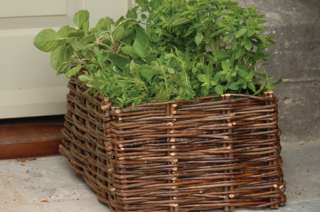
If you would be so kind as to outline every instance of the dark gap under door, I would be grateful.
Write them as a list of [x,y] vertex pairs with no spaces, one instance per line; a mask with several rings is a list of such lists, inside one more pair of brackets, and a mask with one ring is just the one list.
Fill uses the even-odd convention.
[[58,148],[60,143],[62,139],[62,135],[61,131],[63,126],[63,116],[52,116],[50,117],[24,118],[20,119],[16,119],[0,120],[0,159],[8,159],[28,157],[45,156],[50,155],[54,155],[58,154]]

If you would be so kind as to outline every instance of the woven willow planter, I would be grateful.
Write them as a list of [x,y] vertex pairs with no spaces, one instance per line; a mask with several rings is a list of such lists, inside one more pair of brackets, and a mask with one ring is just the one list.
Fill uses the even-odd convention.
[[106,204],[114,211],[142,211],[149,212],[172,211],[204,211],[214,209],[223,209],[230,212],[235,208],[257,208],[266,207],[277,208],[285,204],[284,185],[281,160],[276,98],[270,92],[261,97],[242,95],[227,95],[217,98],[209,97],[199,99],[195,101],[180,101],[148,104],[122,109],[113,107],[107,99],[90,96],[84,87],[77,80],[73,79],[69,83],[70,91],[68,98],[68,112],[65,117],[64,140],[60,149],[61,153],[67,157],[75,171],[84,178],[88,185],[97,193],[99,200]]

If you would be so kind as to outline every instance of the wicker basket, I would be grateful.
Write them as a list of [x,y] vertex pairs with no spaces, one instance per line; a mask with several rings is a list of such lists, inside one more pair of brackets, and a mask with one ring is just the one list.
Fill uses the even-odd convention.
[[267,93],[261,97],[242,95],[226,95],[222,97],[209,97],[198,99],[194,101],[180,101],[146,104],[123,109],[112,107],[111,103],[105,98],[93,97],[89,95],[85,86],[75,79],[71,79],[69,84],[70,92],[68,96],[68,112],[65,117],[64,140],[60,148],[61,153],[69,160],[74,170],[83,177],[89,186],[97,193],[99,200],[106,204],[114,211],[137,211],[156,212],[165,211],[205,211],[213,209],[223,209],[230,212],[235,208],[257,208],[266,207],[277,208],[285,204],[284,185],[280,147],[276,99],[272,93]]

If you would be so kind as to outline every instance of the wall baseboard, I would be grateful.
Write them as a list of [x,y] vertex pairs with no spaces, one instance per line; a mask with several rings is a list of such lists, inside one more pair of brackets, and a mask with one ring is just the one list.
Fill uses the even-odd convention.
[[59,154],[58,149],[62,139],[62,135],[61,130],[63,126],[63,116],[57,116],[53,117],[46,117],[32,118],[20,119],[4,120],[0,120],[0,159],[9,159],[29,157],[33,157],[55,155]]

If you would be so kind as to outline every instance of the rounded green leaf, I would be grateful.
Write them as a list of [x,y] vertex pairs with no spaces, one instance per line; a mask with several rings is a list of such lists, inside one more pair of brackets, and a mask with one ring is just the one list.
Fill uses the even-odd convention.
[[124,53],[124,54],[129,56],[133,58],[137,58],[138,56],[136,52],[132,46],[126,45],[121,48],[121,52]]
[[113,20],[111,18],[107,17],[103,18],[101,18],[98,22],[95,27],[95,30],[100,32],[101,31],[105,31],[110,30],[112,23],[113,25]]
[[138,28],[136,32],[136,38],[134,42],[133,47],[135,51],[141,58],[145,58],[148,54],[149,46],[149,40],[148,36],[145,31],[141,28]]
[[69,78],[74,76],[78,74],[82,68],[82,66],[80,65],[78,65],[72,68],[68,71],[66,72],[66,76],[69,77]]
[[216,94],[221,95],[225,94],[224,93],[224,89],[225,90],[223,86],[221,85],[217,85],[214,89],[216,93]]
[[75,14],[73,18],[73,21],[76,26],[80,29],[86,31],[84,32],[88,32],[89,30],[89,12],[86,10],[81,10]]
[[80,81],[85,82],[91,81],[90,80],[91,78],[89,76],[85,75],[81,75],[78,77]]
[[243,36],[247,33],[248,30],[245,28],[240,29],[236,34],[235,33],[236,38],[239,38]]
[[204,38],[203,34],[201,33],[197,33],[196,38],[195,36],[195,41],[198,47],[200,44],[201,44]]
[[70,26],[66,25],[66,26],[61,27],[57,33],[57,35],[59,39],[63,39],[67,38],[72,35],[76,33],[77,31],[76,29]]
[[49,52],[54,50],[56,49],[58,45],[57,34],[53,29],[45,29],[38,33],[34,40],[34,45],[40,50],[45,52]]
[[71,48],[67,46],[60,46],[53,51],[50,56],[50,60],[51,64],[56,71],[57,69],[57,72],[58,74],[65,73],[68,71],[70,64],[70,59],[72,55],[72,48]]

